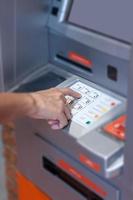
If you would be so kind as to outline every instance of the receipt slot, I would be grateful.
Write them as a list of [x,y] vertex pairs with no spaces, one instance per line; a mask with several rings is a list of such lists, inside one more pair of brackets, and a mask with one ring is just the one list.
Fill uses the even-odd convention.
[[[130,0],[122,4],[121,1],[116,2],[112,1],[108,4],[105,0],[101,2],[85,0],[82,2],[79,0],[61,0],[63,1],[52,0],[47,22],[48,54],[48,61],[44,66],[37,69],[24,80],[16,90],[18,92],[27,92],[47,89],[53,87],[61,88],[68,87],[81,94],[81,99],[75,99],[69,96],[65,97],[72,113],[72,118],[68,125],[61,130],[53,131],[45,120],[37,120],[26,118],[17,120],[16,125],[16,132],[18,155],[18,170],[25,176],[43,192],[47,194],[53,200],[132,200],[133,195],[132,190],[132,178],[130,177],[132,164],[131,153],[131,120],[132,116],[130,111],[131,102],[129,101],[131,93],[128,98],[128,90],[132,85],[128,79],[130,57],[132,29],[127,22],[129,18],[129,12],[132,16]],[[120,29],[118,28],[124,13],[118,10],[120,4],[127,14],[127,17]],[[110,15],[106,16],[112,9],[114,13],[113,18],[119,14],[118,20],[111,21]],[[101,29],[103,20],[105,26]],[[96,20],[95,21],[95,16],[99,16]],[[89,20],[92,19],[93,25]]]

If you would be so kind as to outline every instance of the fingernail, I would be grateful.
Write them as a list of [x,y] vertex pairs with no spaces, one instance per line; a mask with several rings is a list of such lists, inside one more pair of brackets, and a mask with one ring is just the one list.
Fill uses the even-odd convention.
[[78,98],[81,98],[82,95],[80,93],[76,93],[78,94]]
[[50,127],[54,130],[56,130],[61,129],[58,127],[60,126],[56,124],[55,124]]
[[51,125],[53,125],[59,123],[59,121],[57,120],[48,120],[48,124]]

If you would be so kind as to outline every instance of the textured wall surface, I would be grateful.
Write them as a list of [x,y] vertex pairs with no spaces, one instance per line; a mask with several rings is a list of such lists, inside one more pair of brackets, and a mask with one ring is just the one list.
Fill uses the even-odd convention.
[[3,150],[2,137],[1,139],[2,135],[2,132],[0,127],[0,200],[7,200],[7,194],[5,184],[5,168],[4,164],[5,164],[3,156]]
[[[5,163],[6,181],[6,188],[8,195],[8,200],[18,200],[17,191],[16,173],[16,143],[15,138],[14,129],[12,124],[9,124],[4,127],[2,135],[3,143],[3,152],[5,159]],[[3,198],[1,198],[0,199],[1,200],[7,200]]]

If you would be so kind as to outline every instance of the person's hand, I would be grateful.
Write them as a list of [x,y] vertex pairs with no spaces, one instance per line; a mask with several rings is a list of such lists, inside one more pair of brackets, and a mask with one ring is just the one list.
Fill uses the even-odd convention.
[[28,112],[28,116],[33,118],[40,119],[46,119],[50,125],[52,129],[60,129],[66,126],[71,118],[71,110],[70,110],[68,105],[67,104],[65,96],[69,95],[75,98],[80,98],[81,96],[80,94],[68,88],[57,89],[57,88],[47,90],[33,93],[30,93],[31,98],[32,96],[33,102],[33,106],[32,104],[29,114]]

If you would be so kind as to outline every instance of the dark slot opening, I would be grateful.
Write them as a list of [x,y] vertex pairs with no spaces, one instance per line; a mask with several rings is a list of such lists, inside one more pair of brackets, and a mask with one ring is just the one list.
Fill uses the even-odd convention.
[[87,72],[92,73],[92,69],[91,68],[87,68],[86,66],[76,62],[62,55],[58,54],[57,53],[56,58],[57,58],[62,61],[66,62],[72,65],[82,69],[82,70],[86,70]]
[[51,14],[55,16],[57,16],[59,11],[59,8],[54,6],[52,9]]
[[48,159],[45,157],[43,157],[43,166],[44,168],[55,176],[56,176],[67,184],[75,190],[82,195],[88,200],[104,200],[104,199],[100,197],[96,194],[90,190],[85,186],[76,180],[68,174],[61,169],[56,165]]
[[65,78],[62,76],[50,71],[51,72],[48,72],[45,74],[29,82],[21,85],[16,91],[17,92],[29,92],[41,90],[48,89],[52,87],[54,87],[63,82],[64,80],[65,82]]
[[114,81],[117,81],[118,79],[118,71],[116,67],[109,65],[107,67],[107,74],[108,78]]

